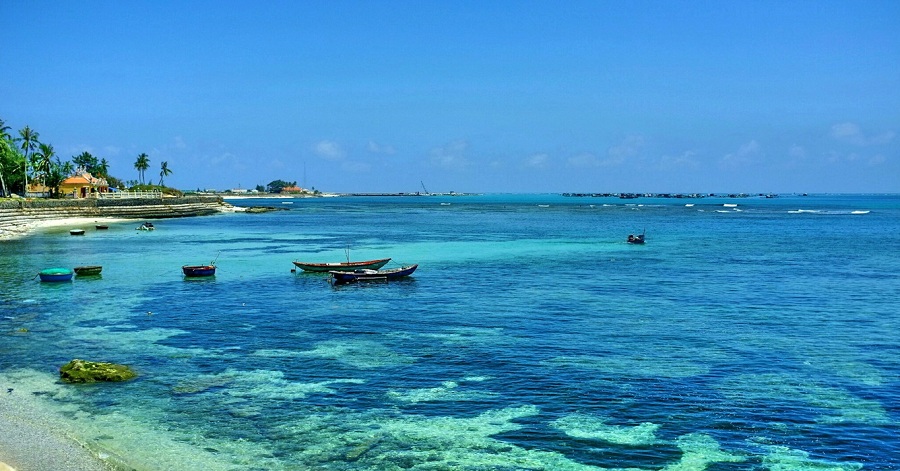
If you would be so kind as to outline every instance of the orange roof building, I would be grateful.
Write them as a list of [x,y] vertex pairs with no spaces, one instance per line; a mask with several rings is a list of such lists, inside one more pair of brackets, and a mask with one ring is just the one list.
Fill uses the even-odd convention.
[[91,196],[94,194],[108,192],[109,188],[106,179],[92,176],[91,174],[85,171],[81,171],[63,181],[60,185],[59,189],[61,194],[66,195],[72,195],[76,198],[83,198]]

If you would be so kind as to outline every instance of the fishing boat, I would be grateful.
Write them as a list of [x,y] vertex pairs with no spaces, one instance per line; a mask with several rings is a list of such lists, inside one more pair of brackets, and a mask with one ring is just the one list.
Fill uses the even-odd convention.
[[77,236],[86,234],[84,233],[86,232],[82,229],[72,229],[69,231],[70,235]]
[[71,281],[73,274],[72,270],[65,268],[48,268],[50,269],[45,269],[39,272],[39,276],[42,282],[62,282]]
[[335,284],[340,284],[364,281],[391,281],[409,276],[417,269],[418,265],[413,265],[405,266],[398,268],[383,270],[363,269],[359,269],[351,271],[338,271],[334,270],[329,272]]
[[89,276],[100,275],[102,270],[102,266],[79,266],[74,268],[74,271],[77,276]]
[[296,261],[292,262],[295,266],[305,271],[312,272],[350,271],[367,269],[370,270],[378,270],[390,261],[389,258],[364,261],[351,262],[317,263],[312,263]]
[[215,276],[216,266],[211,264],[212,265],[187,266],[189,265],[182,266],[182,270],[185,277],[202,277]]
[[145,222],[136,228],[136,230],[149,231],[153,231],[155,228],[153,224],[149,222]]
[[99,224],[94,227],[98,230],[106,230],[108,229],[108,225]]
[[627,242],[631,244],[644,244],[645,242],[645,235],[643,232],[642,234],[636,235],[630,234],[627,239]]

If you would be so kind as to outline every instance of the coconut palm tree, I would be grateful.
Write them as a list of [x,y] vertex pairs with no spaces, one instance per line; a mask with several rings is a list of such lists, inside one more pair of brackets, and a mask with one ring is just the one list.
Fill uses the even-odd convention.
[[101,158],[99,164],[96,168],[98,175],[104,178],[108,178],[109,176],[108,172],[109,168],[109,163],[105,158]]
[[159,184],[160,186],[164,186],[164,177],[169,175],[173,173],[168,167],[168,165],[167,161],[163,161],[161,164],[160,178],[160,182]]
[[4,168],[3,161],[6,155],[8,147],[11,145],[12,139],[11,135],[8,132],[11,128],[5,124],[4,120],[0,118],[0,190],[2,190],[2,196],[6,196],[9,194],[6,185],[5,180],[3,177]]
[[149,167],[149,163],[150,161],[148,155],[145,153],[141,153],[138,157],[133,167],[138,170],[141,184],[145,183],[144,182],[144,173]]
[[0,140],[4,140],[8,141],[12,139],[12,136],[7,132],[11,129],[10,127],[6,125],[5,120],[1,119],[0,120]]
[[25,192],[27,195],[28,187],[28,163],[29,161],[28,156],[29,152],[33,151],[37,146],[39,137],[39,133],[33,130],[27,125],[19,131],[21,143],[21,147],[24,153],[25,161]]
[[43,182],[47,176],[50,173],[52,160],[56,155],[52,145],[43,143],[39,143],[39,151],[31,156],[34,158],[33,165],[36,175],[41,176]]

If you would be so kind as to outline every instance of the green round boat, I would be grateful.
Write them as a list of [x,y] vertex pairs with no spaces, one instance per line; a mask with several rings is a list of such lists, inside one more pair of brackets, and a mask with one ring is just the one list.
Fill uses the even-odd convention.
[[40,271],[39,275],[42,282],[60,282],[71,281],[73,274],[72,270],[65,268],[50,268]]

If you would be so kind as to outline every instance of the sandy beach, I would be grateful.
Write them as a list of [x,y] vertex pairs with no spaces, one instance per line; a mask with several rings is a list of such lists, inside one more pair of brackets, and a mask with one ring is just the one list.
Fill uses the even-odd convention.
[[80,228],[83,229],[93,228],[95,224],[108,224],[126,221],[135,221],[135,219],[130,219],[102,217],[72,217],[68,218],[51,219],[35,220],[28,220],[10,225],[6,226],[0,226],[0,240],[18,238],[23,237],[39,229],[57,227],[68,227],[74,229]]
[[32,409],[31,401],[21,396],[30,392],[4,386],[0,400],[0,471],[114,471],[116,467],[96,456],[74,439],[68,436],[50,416],[42,416]]

